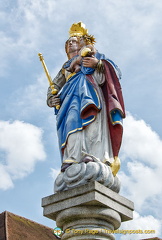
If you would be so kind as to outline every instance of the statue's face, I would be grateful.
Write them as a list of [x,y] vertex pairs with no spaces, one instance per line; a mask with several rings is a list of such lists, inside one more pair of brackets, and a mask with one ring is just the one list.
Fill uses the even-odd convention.
[[80,48],[81,48],[86,45],[85,41],[83,37],[80,38],[80,42],[79,45],[80,43]]
[[78,37],[70,37],[67,42],[67,53],[71,53],[79,50],[79,42],[77,38]]

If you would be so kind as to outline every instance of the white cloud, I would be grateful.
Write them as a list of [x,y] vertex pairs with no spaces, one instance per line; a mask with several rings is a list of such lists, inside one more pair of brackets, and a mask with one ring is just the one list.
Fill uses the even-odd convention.
[[[134,213],[134,219],[131,221],[126,222],[121,225],[120,229],[127,230],[142,230],[143,232],[143,234],[131,234],[121,235],[121,240],[137,240],[146,238],[146,239],[148,238],[160,236],[162,230],[161,223],[159,220],[154,217],[150,215],[144,216],[140,216],[139,213],[135,212]],[[144,233],[145,230],[151,230],[156,231],[153,233]]]
[[157,133],[151,129],[151,127],[142,120],[137,120],[132,116],[128,113],[126,118],[124,121],[124,135],[122,147],[122,157],[124,161],[127,157],[128,157],[134,160],[139,160],[153,167],[162,167],[162,161],[160,161],[160,160],[162,156],[162,141]]
[[50,175],[53,179],[54,181],[60,172],[60,169],[57,169],[51,168]]
[[0,189],[5,190],[6,190],[13,187],[14,186],[10,175],[6,169],[6,166],[2,164],[0,164]]
[[161,173],[162,171],[162,161],[161,163],[162,155],[162,141],[156,132],[153,131],[150,126],[146,124],[143,120],[136,120],[131,114],[127,113],[127,117],[124,124],[124,135],[123,142],[120,155],[123,167],[119,175],[122,182],[122,194],[132,200],[135,204],[135,209],[140,212],[145,211],[149,211],[158,216],[159,218],[158,209],[161,208],[160,201],[162,194],[162,185],[161,187],[162,177]]
[[0,152],[5,154],[2,154],[0,169],[1,172],[0,177],[0,189],[7,189],[13,187],[13,183],[14,179],[19,179],[25,177],[33,171],[35,166],[38,161],[43,161],[46,157],[42,141],[42,130],[33,125],[26,123],[18,121],[11,122],[0,121]]
[[[159,195],[159,199],[160,199],[162,192],[162,188],[161,184],[162,180],[161,174],[158,173],[158,171],[138,162],[129,162],[130,163],[127,163],[128,172],[128,176],[126,173],[122,172],[121,171],[120,176],[122,183],[123,190],[126,192],[128,198],[129,198],[133,201],[134,201],[136,209],[138,210],[142,210],[142,208],[146,209],[145,203],[146,204],[148,200],[151,201],[151,199],[158,195]],[[146,206],[148,210],[152,209],[151,203],[150,205]]]

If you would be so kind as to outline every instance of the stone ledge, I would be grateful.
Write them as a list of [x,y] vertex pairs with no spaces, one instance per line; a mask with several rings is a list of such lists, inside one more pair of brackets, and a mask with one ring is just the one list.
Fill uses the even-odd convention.
[[49,196],[42,199],[42,206],[44,209],[44,216],[45,216],[54,220],[56,220],[57,215],[62,211],[69,208],[77,206],[97,206],[109,208],[114,210],[119,213],[122,222],[125,221],[132,220],[133,218],[133,214],[134,206],[133,202],[116,193],[99,183],[95,181],[82,186],[77,187],[69,190],[57,193]]

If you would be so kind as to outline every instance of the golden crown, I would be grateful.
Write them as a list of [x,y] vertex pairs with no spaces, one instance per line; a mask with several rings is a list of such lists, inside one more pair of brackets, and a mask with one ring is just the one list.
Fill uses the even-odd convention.
[[93,35],[89,35],[88,33],[88,29],[85,28],[85,24],[81,22],[76,23],[72,24],[72,26],[70,28],[69,33],[70,37],[84,37],[86,41],[87,44],[93,44],[95,43],[95,39]]
[[77,36],[79,36],[80,37],[88,34],[88,29],[85,28],[85,24],[81,22],[76,23],[72,24],[71,29],[70,27],[69,33],[70,37]]

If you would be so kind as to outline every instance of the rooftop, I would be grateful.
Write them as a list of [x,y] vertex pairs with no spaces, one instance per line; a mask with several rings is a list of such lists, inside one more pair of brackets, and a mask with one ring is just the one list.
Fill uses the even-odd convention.
[[53,240],[58,239],[53,233],[53,229],[37,223],[35,222],[20,216],[14,214],[7,211],[0,213],[0,240],[47,240]]

